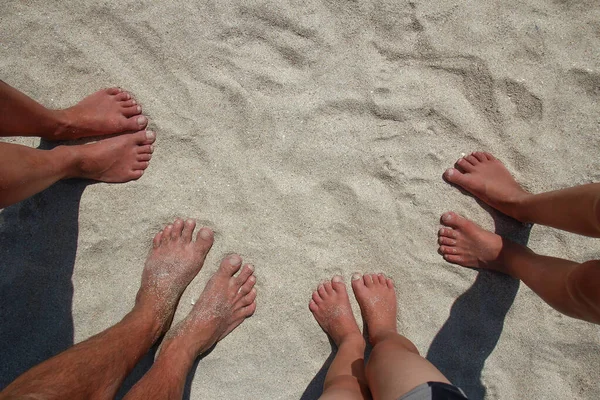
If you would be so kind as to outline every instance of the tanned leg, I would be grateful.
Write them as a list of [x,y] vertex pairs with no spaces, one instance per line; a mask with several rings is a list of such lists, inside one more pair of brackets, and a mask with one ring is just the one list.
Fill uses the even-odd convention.
[[453,168],[449,169],[444,173],[444,177],[450,182],[463,188],[491,206],[508,215],[520,221],[541,224],[592,237],[600,237],[600,183],[589,184],[535,195],[527,192],[517,183],[502,163],[489,153],[476,152],[457,161],[457,166],[465,172]]
[[213,242],[213,234],[207,227],[200,230],[195,241],[191,240],[195,225],[195,221],[177,219],[174,224],[169,225],[155,236],[152,249],[146,261],[142,276],[142,281],[133,310],[118,324],[27,371],[0,393],[0,399],[30,398],[41,399],[112,399],[125,378],[138,361],[170,326],[179,299],[184,290],[202,267],[205,258]]
[[361,275],[356,273],[352,278],[352,286],[357,300],[360,306],[362,315],[367,327],[370,341],[373,347],[366,369],[366,376],[368,385],[375,400],[384,399],[397,399],[411,390],[422,384],[429,382],[436,382],[449,383],[442,373],[437,370],[431,363],[421,356],[412,342],[405,337],[398,334],[396,325],[397,305],[396,294],[392,280],[381,274]]
[[125,182],[140,178],[147,167],[152,156],[155,133],[150,131],[142,131],[135,133],[125,134],[105,139],[95,143],[70,146],[59,146],[51,150],[42,150],[14,144],[0,142],[0,201],[0,209],[31,196],[45,189],[59,180],[67,178],[81,178],[92,179],[107,182]]
[[569,316],[600,324],[600,261],[596,260],[583,263],[578,263],[558,258],[539,255],[524,246],[519,245],[481,228],[472,222],[452,212],[442,215],[442,222],[445,226],[439,232],[440,251],[447,261],[466,267],[489,269],[505,273],[521,280],[553,308]]
[[197,357],[223,338],[255,312],[256,305],[255,301],[256,295],[254,270],[251,265],[245,265],[237,276],[235,275],[242,265],[242,259],[237,255],[231,255],[224,259],[219,268],[207,284],[203,292],[188,316],[171,330],[164,339],[160,353],[153,366],[143,378],[130,390],[125,399],[142,399],[146,400],[181,399],[187,375]]
[[329,368],[324,382],[323,393],[320,399],[325,400],[365,399],[370,398],[365,376],[364,363],[365,342],[353,315],[345,285],[341,276],[334,276],[331,280],[319,285],[317,289],[313,294],[309,304],[309,308],[322,329],[332,338],[337,347],[337,351],[334,359]]
[[49,140],[67,140],[91,136],[107,135],[138,131],[145,128],[148,122],[147,118],[141,114],[142,108],[130,94],[118,88],[103,89],[87,97],[73,107],[63,110],[50,110],[35,101],[7,84],[0,80],[0,136],[39,136]]

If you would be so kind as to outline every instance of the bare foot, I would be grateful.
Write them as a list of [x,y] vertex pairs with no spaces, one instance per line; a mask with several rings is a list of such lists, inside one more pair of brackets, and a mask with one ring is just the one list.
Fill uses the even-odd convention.
[[516,214],[515,205],[519,203],[523,198],[529,195],[514,179],[510,173],[502,163],[489,153],[481,152],[475,152],[457,161],[457,165],[464,171],[464,173],[455,168],[451,168],[445,171],[444,176],[448,181],[463,188],[494,208],[514,218],[518,219]]
[[356,321],[353,315],[345,285],[341,276],[334,276],[331,281],[324,282],[318,286],[317,290],[313,292],[312,299],[309,304],[309,308],[316,320],[324,331],[331,337],[338,347],[344,341],[352,337],[357,338],[364,342]]
[[188,316],[167,334],[163,348],[168,347],[178,341],[177,348],[185,348],[196,356],[207,350],[227,335],[254,313],[256,306],[256,296],[254,267],[248,264],[244,265],[239,274],[235,276],[242,264],[242,260],[240,256],[234,254],[227,257],[222,261],[220,267],[211,278]]
[[51,139],[58,140],[69,140],[83,137],[107,135],[138,131],[145,128],[148,122],[147,118],[141,114],[142,108],[130,94],[118,88],[109,88],[100,90],[88,96],[74,106],[64,110],[57,110],[58,119],[62,121],[61,126]]
[[161,334],[166,331],[170,325],[181,295],[190,282],[202,268],[205,258],[213,243],[213,232],[208,228],[199,229],[195,242],[192,237],[197,222],[188,218],[185,222],[181,219],[176,219],[174,223],[168,225],[162,230],[156,234],[153,240],[153,247],[148,255],[142,275],[141,286],[136,297],[136,305],[143,307],[150,307],[157,316],[162,326]]
[[113,183],[121,183],[140,178],[148,166],[152,156],[153,146],[156,136],[153,131],[140,131],[135,133],[121,135],[104,139],[94,143],[71,146],[59,146],[64,151],[68,151],[74,159],[72,170],[67,173],[67,177],[77,177]]
[[383,337],[390,332],[397,333],[396,321],[397,309],[396,296],[393,281],[382,274],[354,274],[352,277],[352,286],[357,300],[360,306],[363,318],[367,326],[370,341],[373,346]]
[[474,223],[460,216],[453,212],[448,212],[442,215],[441,220],[446,227],[440,229],[438,234],[439,250],[443,255],[444,259],[452,263],[467,267],[491,269],[503,272],[501,264],[496,262],[502,248],[502,238],[498,235],[483,229]]

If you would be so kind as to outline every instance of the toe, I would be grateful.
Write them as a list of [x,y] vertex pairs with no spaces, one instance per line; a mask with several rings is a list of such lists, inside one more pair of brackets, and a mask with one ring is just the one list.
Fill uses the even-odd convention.
[[453,212],[447,212],[442,215],[441,220],[443,224],[452,228],[458,228],[462,226],[466,220],[457,214]]
[[468,162],[474,166],[478,165],[479,164],[479,160],[473,155],[475,154],[472,154],[465,157],[465,158]]
[[447,245],[452,246],[456,245],[456,240],[448,237],[443,236],[439,236],[438,241],[439,244],[442,245]]
[[342,292],[340,293],[346,292],[346,288],[343,279],[343,277],[339,275],[336,275],[332,277],[331,283],[332,289],[336,292]]
[[177,218],[173,224],[173,228],[171,232],[171,239],[174,240],[179,240],[181,236],[184,224],[183,220],[179,218]]
[[204,227],[199,230],[199,231],[196,237],[195,245],[200,251],[204,253],[208,253],[214,241],[214,233],[210,228]]
[[148,169],[149,163],[148,161],[139,161],[134,163],[133,162],[132,169],[133,171],[142,170]]
[[235,314],[234,319],[240,319],[247,318],[254,314],[254,313],[256,309],[256,301],[254,301],[249,305],[243,307]]
[[196,221],[193,219],[187,219],[184,224],[184,225],[181,237],[184,242],[187,243],[191,242],[193,232],[196,226]]
[[169,224],[164,228],[161,240],[162,243],[167,243],[169,242],[171,237],[171,233],[173,229],[173,225]]
[[254,267],[250,264],[246,264],[241,270],[240,274],[236,277],[236,284],[241,286],[242,285],[246,283],[247,281],[252,275],[254,271]]
[[364,282],[364,280],[362,274],[358,273],[354,273],[351,278],[351,284],[354,291],[360,290],[365,287]]
[[458,254],[458,250],[457,247],[451,246],[442,245],[439,247],[439,251],[443,254],[445,255],[448,254]]
[[120,106],[124,108],[130,107],[136,105],[138,105],[137,104],[136,100],[132,99],[130,100],[122,101],[120,102]]
[[115,95],[116,100],[121,101],[125,101],[131,99],[131,97],[129,93],[123,91]]
[[451,254],[444,254],[443,257],[445,260],[451,263],[457,264],[461,264],[464,263],[464,260],[462,256]]
[[445,237],[454,239],[457,237],[456,232],[454,229],[447,227],[443,227],[439,229],[438,235],[441,236],[445,236]]
[[242,263],[242,259],[238,254],[233,254],[226,257],[221,263],[219,269],[220,272],[230,277],[232,277],[240,268]]
[[255,288],[252,288],[249,293],[242,297],[239,303],[242,307],[248,306],[254,302],[256,298],[257,292]]
[[239,292],[240,296],[244,296],[250,292],[253,288],[256,282],[256,277],[252,275],[244,282],[238,291]]
[[158,232],[153,239],[153,244],[154,248],[158,248],[160,245],[163,232],[162,230]]
[[314,301],[317,305],[320,304],[323,300],[319,294],[318,291],[314,291],[312,295],[312,301]]
[[484,152],[483,154],[485,155],[487,159],[491,161],[496,160],[496,159],[492,154],[488,152]]
[[138,154],[152,154],[154,150],[154,146],[150,144],[146,144],[148,145],[139,145],[137,148],[137,150]]
[[133,114],[135,115],[128,118],[127,119],[126,126],[128,130],[135,131],[140,130],[145,128],[146,127],[148,123],[148,118],[143,115],[139,115]]
[[488,161],[486,155],[482,152],[475,152],[471,154],[480,162]]
[[394,284],[392,279],[388,278],[386,280],[387,287],[390,289],[394,289]]
[[327,293],[325,288],[323,284],[322,283],[318,285],[317,291],[320,297],[324,299],[325,298],[327,297]]
[[[122,110],[123,115],[126,117],[131,117],[137,115],[139,115],[141,112],[142,111],[141,106],[138,105],[134,105],[129,107],[124,107]],[[142,127],[140,124],[140,128]]]
[[117,87],[106,88],[106,93],[110,95],[116,95],[122,92],[122,89],[121,89]]
[[309,307],[310,311],[314,313],[315,312],[317,311],[318,307],[315,301],[311,299],[309,303]]
[[137,132],[136,132],[133,137],[136,144],[140,146],[142,146],[151,145],[155,140],[156,136],[154,132],[149,130],[142,130]]
[[152,157],[152,155],[148,153],[144,153],[142,154],[138,154],[136,157],[137,162],[150,161]]
[[371,275],[372,274],[365,274],[363,277],[364,283],[367,288],[373,287],[373,279]]
[[466,176],[461,172],[458,169],[452,168],[445,170],[444,176],[445,179],[451,183],[463,186],[465,182]]
[[386,278],[383,273],[378,273],[380,274],[377,274],[378,283],[381,285],[385,285],[386,283]]
[[330,295],[334,293],[334,292],[331,281],[327,281],[323,283],[323,285],[327,294]]
[[457,161],[457,166],[461,168],[463,171],[468,172],[472,172],[474,169],[474,165],[467,160],[467,158],[462,158]]

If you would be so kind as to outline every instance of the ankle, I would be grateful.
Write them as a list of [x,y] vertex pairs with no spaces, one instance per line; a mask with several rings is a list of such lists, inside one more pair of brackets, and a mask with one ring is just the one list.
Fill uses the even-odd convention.
[[524,223],[529,222],[526,212],[527,210],[527,205],[530,200],[534,195],[530,193],[523,190],[519,195],[507,200],[505,205],[501,211],[520,222]]
[[79,146],[66,146],[58,146],[48,151],[54,156],[51,158],[55,164],[54,168],[56,169],[61,179],[80,178],[84,176],[82,176],[80,167],[82,158],[80,151],[78,149]]
[[71,133],[73,129],[72,119],[69,114],[68,110],[50,110],[50,119],[52,122],[48,131],[48,134],[45,138],[49,140],[64,140],[71,139],[72,137]]

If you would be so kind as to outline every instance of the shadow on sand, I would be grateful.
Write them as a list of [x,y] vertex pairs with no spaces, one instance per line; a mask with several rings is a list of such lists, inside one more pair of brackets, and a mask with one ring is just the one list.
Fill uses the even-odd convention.
[[[79,180],[69,180],[57,183],[41,193],[19,203],[3,209],[0,213],[0,337],[0,352],[2,361],[0,365],[0,389],[5,387],[18,376],[35,365],[70,347],[74,338],[72,311],[73,286],[71,281],[77,249],[79,204],[84,189],[91,182]],[[39,148],[48,149],[53,146],[43,141]]]
[[[426,357],[455,385],[463,389],[469,399],[477,400],[485,398],[486,390],[481,380],[481,374],[486,360],[494,349],[501,335],[506,315],[513,303],[519,288],[520,281],[503,274],[487,271],[479,271],[476,279],[472,286],[456,300],[451,308],[449,317],[432,342]],[[522,245],[527,245],[530,231],[532,226],[519,224],[493,211],[491,212],[496,224],[496,233]]]

